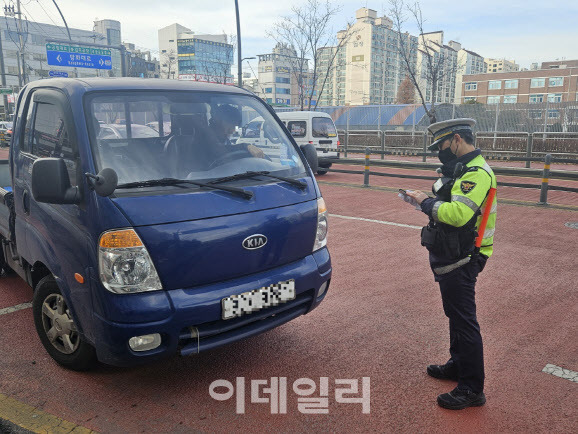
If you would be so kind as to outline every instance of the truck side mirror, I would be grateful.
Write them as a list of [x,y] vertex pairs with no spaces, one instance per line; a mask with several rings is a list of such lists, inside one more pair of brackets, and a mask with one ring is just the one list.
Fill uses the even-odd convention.
[[311,144],[307,144],[300,146],[301,150],[303,153],[313,173],[316,173],[318,169],[318,158],[316,148]]
[[72,187],[70,181],[68,171],[65,163],[62,158],[40,158],[33,163],[32,170],[32,195],[37,202],[57,204],[72,204],[80,202],[80,193],[78,187]]

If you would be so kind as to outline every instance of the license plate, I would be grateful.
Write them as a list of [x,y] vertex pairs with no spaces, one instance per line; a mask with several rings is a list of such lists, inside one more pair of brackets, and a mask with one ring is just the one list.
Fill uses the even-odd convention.
[[221,300],[222,304],[222,318],[225,320],[230,319],[255,312],[267,307],[276,306],[291,300],[295,299],[295,280],[288,280],[237,295],[232,295]]

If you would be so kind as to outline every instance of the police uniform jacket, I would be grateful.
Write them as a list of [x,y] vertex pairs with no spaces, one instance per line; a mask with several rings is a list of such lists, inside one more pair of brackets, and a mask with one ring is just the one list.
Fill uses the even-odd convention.
[[[442,172],[444,176],[453,177],[457,163],[462,163],[464,167],[456,179],[451,190],[450,198],[444,198],[438,197],[425,199],[421,205],[422,211],[428,215],[432,221],[450,231],[458,231],[472,228],[477,232],[480,226],[490,187],[496,188],[497,184],[496,178],[492,170],[481,155],[481,151],[478,149],[442,165]],[[493,241],[496,223],[497,203],[497,197],[495,197],[492,206],[479,253],[487,257],[491,256],[493,252]],[[457,263],[455,258],[449,258],[430,253],[430,263],[435,274],[442,267]],[[465,253],[464,257],[472,255],[473,251],[473,244],[471,250]]]

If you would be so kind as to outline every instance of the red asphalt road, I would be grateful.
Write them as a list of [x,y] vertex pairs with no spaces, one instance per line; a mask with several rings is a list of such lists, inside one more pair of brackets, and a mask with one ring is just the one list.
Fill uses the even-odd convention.
[[[448,325],[417,229],[330,217],[329,245],[333,261],[334,275],[329,294],[318,309],[268,333],[195,357],[170,359],[142,367],[126,369],[101,366],[93,372],[77,373],[60,368],[46,354],[34,332],[31,308],[0,316],[0,392],[53,415],[101,432],[279,431],[284,432],[442,432],[478,431],[491,432],[578,432],[578,384],[540,372],[547,363],[578,371],[577,328],[578,302],[576,264],[578,231],[564,226],[567,221],[578,221],[577,211],[525,207],[500,204],[494,254],[478,281],[478,313],[485,344],[487,405],[452,413],[436,406],[436,395],[452,390],[454,383],[432,379],[425,374],[425,365],[448,359]],[[422,226],[427,218],[390,192],[321,184],[331,214],[366,218]],[[299,413],[291,386],[295,379],[329,377],[332,391],[335,379],[365,377],[371,377],[371,415],[362,414],[360,404],[338,404],[330,392],[329,415],[307,415]],[[271,415],[267,404],[254,404],[246,397],[246,415],[236,415],[234,398],[220,403],[210,398],[208,388],[213,380],[224,379],[234,382],[241,375],[247,379],[267,379],[276,376],[289,378],[287,415]],[[0,279],[0,308],[31,301],[31,291],[17,276]],[[385,182],[397,187],[398,179],[389,178]],[[337,175],[329,173],[322,180],[333,181]]]

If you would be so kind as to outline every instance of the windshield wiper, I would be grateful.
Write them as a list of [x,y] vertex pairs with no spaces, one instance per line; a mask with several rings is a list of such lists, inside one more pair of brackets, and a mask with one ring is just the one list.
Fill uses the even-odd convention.
[[286,182],[292,185],[296,186],[302,190],[305,190],[308,184],[299,180],[294,179],[270,174],[270,172],[266,171],[248,171],[246,172],[215,179],[215,180],[208,182],[211,184],[215,184],[237,180],[244,179],[252,178],[258,176],[264,176]]
[[252,191],[234,187],[220,186],[188,180],[172,178],[164,178],[158,179],[132,182],[130,183],[119,184],[116,188],[134,188],[158,186],[169,186],[183,184],[187,184],[227,191],[231,193],[239,195],[247,199],[251,199],[254,195]]

